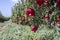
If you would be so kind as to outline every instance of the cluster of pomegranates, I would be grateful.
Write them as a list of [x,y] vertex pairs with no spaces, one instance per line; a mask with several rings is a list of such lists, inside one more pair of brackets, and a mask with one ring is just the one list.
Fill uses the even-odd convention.
[[[33,8],[28,8],[26,11],[26,15],[29,16],[34,16],[35,14],[35,12]],[[36,31],[37,29],[37,27],[33,26],[31,26],[31,30],[34,31],[32,30]],[[44,15],[43,17],[44,19],[48,19],[49,17],[49,15]],[[56,21],[59,22],[60,22],[60,17],[56,18]],[[52,12],[53,11],[48,11],[48,14],[51,14]],[[53,25],[54,25],[54,24],[53,23]]]
[[23,16],[19,17],[18,15],[15,19],[12,19],[12,22],[18,24],[28,24],[28,20],[24,18],[26,17]]
[[[36,4],[40,6],[44,4],[44,2],[47,7],[48,7],[52,4],[48,1],[50,0],[36,0]],[[32,8],[27,8],[25,12],[27,17],[31,16],[35,16],[35,10]],[[33,25],[29,27],[31,28],[31,31],[37,32],[35,31],[39,28],[37,26]],[[43,17],[44,19],[48,19],[49,17],[49,15],[44,15]],[[60,22],[60,17],[59,17],[55,19],[57,20],[55,21]],[[60,4],[60,0],[56,0],[56,3],[59,4]],[[49,11],[48,14],[51,14],[52,12],[53,11]],[[25,22],[25,18],[23,21]],[[20,10],[20,9],[19,8],[19,10]],[[26,22],[27,24],[27,21]],[[53,23],[53,25],[54,25],[54,24]]]
[[[48,8],[51,4],[48,0],[36,0],[36,3],[40,6],[44,4],[45,3]],[[34,16],[35,14],[35,10],[32,8],[28,8],[26,11],[26,15],[29,16]],[[31,26],[31,30],[35,32],[38,28],[37,26]],[[49,17],[49,15],[44,15],[43,18],[48,19]],[[59,17],[55,20],[58,22],[60,22],[60,17]],[[60,0],[56,0],[56,3],[59,4],[60,4]],[[48,14],[51,14],[52,12],[53,11],[48,11]],[[55,25],[53,22],[52,25]]]

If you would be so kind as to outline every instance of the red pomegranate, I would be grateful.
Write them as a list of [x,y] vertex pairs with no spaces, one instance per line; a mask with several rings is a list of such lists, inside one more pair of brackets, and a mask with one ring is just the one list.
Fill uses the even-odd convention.
[[40,7],[44,2],[44,0],[36,0],[36,2]]
[[48,15],[44,15],[43,18],[49,18],[49,16]]
[[47,7],[49,7],[51,5],[50,2],[46,0],[45,2]]
[[34,16],[35,14],[35,10],[32,8],[28,8],[26,11],[26,15],[29,16]]
[[56,0],[56,3],[59,4],[60,4],[60,0]]
[[31,31],[37,32],[35,31],[39,28],[35,26],[31,26],[30,29],[31,27]]
[[60,17],[59,17],[56,19],[58,23],[59,21],[60,23]]

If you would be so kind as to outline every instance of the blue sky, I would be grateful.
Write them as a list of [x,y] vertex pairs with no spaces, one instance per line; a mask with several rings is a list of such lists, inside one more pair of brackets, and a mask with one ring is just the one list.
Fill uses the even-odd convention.
[[14,4],[18,2],[18,0],[0,0],[0,11],[1,11],[3,16],[8,17],[10,17],[12,15],[11,10],[14,5]]

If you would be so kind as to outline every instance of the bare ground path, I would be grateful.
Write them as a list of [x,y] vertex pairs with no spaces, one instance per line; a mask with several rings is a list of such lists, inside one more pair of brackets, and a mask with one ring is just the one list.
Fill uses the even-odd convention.
[[0,23],[0,32],[4,31],[4,30],[6,26],[6,24],[4,23]]

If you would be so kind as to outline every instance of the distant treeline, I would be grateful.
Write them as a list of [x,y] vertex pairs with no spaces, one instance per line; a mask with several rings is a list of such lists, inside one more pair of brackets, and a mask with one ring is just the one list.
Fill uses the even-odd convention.
[[8,21],[10,18],[6,17],[3,16],[0,10],[0,22]]

